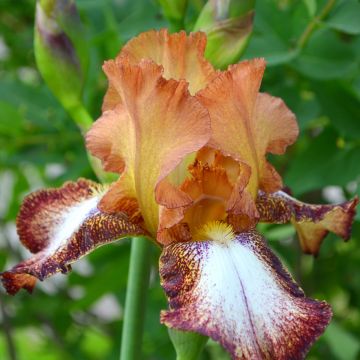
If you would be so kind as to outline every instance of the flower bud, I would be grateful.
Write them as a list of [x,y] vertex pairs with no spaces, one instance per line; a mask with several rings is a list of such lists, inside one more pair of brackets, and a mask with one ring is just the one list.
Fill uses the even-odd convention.
[[208,60],[216,67],[221,69],[225,68],[230,64],[238,62],[246,47],[252,31],[254,12],[253,11],[255,0],[209,0],[200,14],[195,26],[194,31],[200,30],[206,32],[208,39],[205,55]]
[[81,102],[82,92],[83,87],[87,70],[88,60],[86,41],[77,9],[73,0],[38,0],[36,7],[35,36],[34,42],[36,62],[39,70],[48,86],[67,111],[71,113],[73,108],[78,107]]

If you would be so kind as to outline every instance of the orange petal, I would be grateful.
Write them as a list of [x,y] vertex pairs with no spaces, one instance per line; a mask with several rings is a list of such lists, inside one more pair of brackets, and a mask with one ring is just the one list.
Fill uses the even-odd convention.
[[164,66],[164,77],[167,79],[186,80],[189,84],[189,90],[192,95],[206,86],[217,74],[211,64],[205,59],[204,54],[206,43],[206,35],[201,32],[197,32],[187,35],[184,30],[178,33],[170,34],[166,28],[161,30],[153,30],[143,33],[129,41],[123,48],[118,57],[127,57],[132,64],[137,64],[143,59],[152,59],[156,64]]
[[191,178],[184,182],[184,184],[180,188],[189,195],[193,199],[193,204],[187,210],[184,217],[184,222],[187,223],[191,231],[194,232],[196,228],[210,221],[217,220],[223,220],[227,217],[226,208],[227,202],[231,195],[232,190],[232,186],[229,181],[226,173],[224,169],[212,166],[204,165],[198,162],[190,168]]
[[[254,201],[256,197],[258,188],[268,191],[280,188],[282,184],[279,176],[274,169],[267,164],[266,153],[282,154],[288,145],[294,142],[298,133],[298,128],[293,114],[285,105],[282,100],[270,96],[266,94],[258,94],[265,66],[264,59],[256,59],[251,61],[245,61],[231,67],[225,72],[221,74],[203,90],[196,95],[209,111],[211,120],[212,136],[209,146],[219,149],[226,156],[231,156],[239,162],[249,166],[252,174],[248,180],[239,178],[239,182],[248,182],[245,190],[247,193],[245,201],[253,204],[244,204],[243,208],[255,209]],[[242,176],[248,176],[248,172],[244,172]]]
[[237,231],[244,231],[255,227],[259,217],[256,207],[251,195],[246,187],[247,187],[251,174],[251,169],[247,164],[236,162],[232,157],[222,155],[219,151],[206,147],[198,151],[197,159],[205,163],[223,170],[226,174],[228,180],[232,187],[231,195],[227,198],[226,211],[228,215],[227,220],[234,228]]
[[58,272],[66,273],[71,270],[70,264],[101,246],[127,236],[142,235],[146,234],[139,222],[138,209],[124,206],[115,214],[106,214],[100,211],[97,206],[105,190],[101,185],[84,179],[80,179],[76,182],[68,182],[58,189],[41,190],[31,194],[25,198],[17,219],[17,230],[21,241],[34,255],[30,258],[20,263],[8,271],[0,274],[1,279],[8,293],[15,294],[22,288],[32,291],[37,279],[42,280]]
[[[156,239],[158,243],[165,246],[169,245],[173,243],[186,242],[192,241],[192,235],[188,226],[186,223],[176,223],[175,225],[170,228],[166,228],[162,229],[158,232],[157,237]],[[183,214],[180,219],[180,221],[183,217]]]
[[169,327],[185,331],[198,332],[219,342],[231,355],[233,360],[274,359],[280,360],[303,359],[312,343],[322,334],[330,320],[332,314],[330,306],[326,303],[307,298],[266,244],[265,240],[256,232],[247,232],[234,235],[225,224],[219,224],[217,229],[208,228],[212,235],[197,241],[178,243],[165,247],[160,258],[160,270],[161,284],[167,295],[170,309],[161,313],[161,321]]
[[228,222],[233,226],[236,231],[245,231],[251,229],[255,227],[259,219],[259,214],[257,210],[256,205],[252,198],[250,193],[246,190],[241,191],[239,196],[237,192],[233,192],[233,195],[232,199],[235,199],[236,203],[235,211],[228,210]]
[[260,221],[274,223],[281,223],[291,222],[297,230],[302,250],[306,253],[317,255],[319,251],[322,241],[329,231],[341,237],[345,240],[349,239],[351,232],[351,227],[355,213],[355,208],[359,201],[358,198],[349,201],[338,205],[311,205],[298,201],[282,191],[269,194],[260,191],[256,203],[260,216]]
[[[163,245],[168,244],[174,241],[184,241],[193,235],[196,231],[198,227],[210,221],[217,220],[224,220],[227,216],[226,210],[228,199],[230,198],[233,188],[228,179],[225,169],[196,161],[195,164],[189,167],[190,177],[180,186],[180,190],[190,198],[191,202],[180,207],[174,208],[161,208],[160,224],[157,239]],[[182,236],[177,239],[175,235]]]
[[155,234],[157,229],[159,208],[156,199],[164,205],[170,204],[174,205],[173,190],[168,195],[164,193],[159,186],[160,182],[189,154],[198,150],[210,139],[210,121],[206,109],[193,97],[189,94],[186,81],[165,80],[162,76],[162,68],[151,61],[142,61],[137,65],[131,65],[126,59],[122,58],[116,61],[109,61],[105,63],[104,70],[121,98],[121,102],[112,110],[106,111],[87,134],[87,146],[91,153],[101,159],[107,169],[121,169],[121,165],[125,164],[125,170],[120,180],[128,195],[137,197],[141,211],[149,231]]
[[98,204],[98,208],[102,211],[108,213],[114,213],[121,212],[125,207],[132,215],[132,219],[136,222],[141,222],[142,216],[140,212],[139,205],[137,199],[133,197],[129,196],[129,192],[124,185],[127,183],[122,178],[117,181],[111,184],[108,189],[102,197]]
[[109,85],[103,100],[102,109],[103,112],[107,110],[111,110],[115,108],[122,101],[120,96],[116,89],[112,83],[110,79],[109,81]]

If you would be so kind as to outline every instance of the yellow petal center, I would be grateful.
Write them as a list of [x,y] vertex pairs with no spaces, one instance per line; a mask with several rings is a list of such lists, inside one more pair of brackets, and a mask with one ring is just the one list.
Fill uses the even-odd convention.
[[206,241],[211,240],[219,243],[223,245],[227,245],[235,238],[235,234],[231,225],[223,222],[217,221],[212,221],[207,223],[198,229],[195,234],[193,238],[197,241]]

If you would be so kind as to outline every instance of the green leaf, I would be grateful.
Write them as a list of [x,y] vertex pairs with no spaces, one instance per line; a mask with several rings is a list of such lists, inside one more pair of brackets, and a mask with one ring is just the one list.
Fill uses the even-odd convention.
[[270,241],[278,241],[295,236],[295,228],[290,224],[283,224],[279,225],[271,226],[271,228],[266,230],[266,238]]
[[328,343],[333,353],[336,357],[336,359],[343,360],[357,360],[357,355],[360,349],[360,341],[342,327],[336,322],[332,321],[324,334],[324,338]]
[[360,138],[360,101],[350,87],[342,83],[334,82],[313,82],[313,88],[315,91],[318,100],[322,108],[322,112],[328,117],[333,125],[341,134],[351,138],[357,139]]
[[317,4],[316,0],[303,0],[304,3],[307,9],[309,16],[312,17],[316,14],[317,6]]
[[291,65],[302,74],[310,78],[322,80],[343,78],[352,76],[357,69],[356,58],[356,54],[350,43],[345,42],[337,36],[337,34],[328,29],[322,29],[312,35],[307,46]]
[[172,24],[174,31],[178,31],[182,29],[184,25],[184,19],[187,7],[188,0],[158,0],[159,3],[162,8],[165,18]]
[[[268,66],[275,66],[287,63],[291,63],[299,54],[299,50],[294,47],[294,41],[307,24],[308,20],[308,16],[306,8],[303,3],[299,3],[298,6],[291,6],[282,2],[267,0],[256,3],[253,35],[252,36],[243,58],[264,57]],[[291,19],[291,21],[286,21],[283,19]]]
[[341,31],[349,34],[356,35],[360,34],[360,5],[359,1],[355,0],[347,0],[340,4],[336,10],[333,13],[326,22],[327,26],[333,29]]
[[197,360],[205,345],[209,338],[197,333],[191,332],[187,332],[168,328],[169,335],[174,346],[176,351],[177,356],[177,360]]
[[19,113],[19,109],[12,105],[6,102],[0,100],[1,115],[0,122],[0,136],[4,135],[13,137],[19,135],[22,130],[22,122],[24,121],[23,116]]
[[321,188],[328,185],[334,185],[345,186],[350,182],[356,180],[359,174],[360,154],[360,146],[356,145],[351,146],[346,144],[343,148],[338,147],[339,134],[332,128],[327,128],[317,137],[311,140],[304,150],[298,156],[293,158],[285,177],[285,182],[292,190],[297,195],[312,190]]

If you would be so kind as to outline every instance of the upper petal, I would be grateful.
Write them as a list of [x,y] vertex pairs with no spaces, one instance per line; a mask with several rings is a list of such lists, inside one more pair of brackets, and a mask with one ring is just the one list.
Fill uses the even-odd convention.
[[157,199],[163,205],[174,202],[173,195],[176,190],[169,192],[169,199],[161,189],[160,182],[189,154],[200,149],[210,138],[210,121],[207,110],[193,97],[189,94],[186,81],[165,80],[162,76],[162,68],[151,61],[142,61],[137,65],[133,65],[123,58],[105,63],[104,70],[122,100],[113,110],[105,111],[101,117],[95,123],[87,135],[87,147],[91,153],[102,160],[106,169],[120,172],[125,170],[121,178],[122,186],[130,196],[137,196],[142,214],[149,230],[154,234],[157,228],[158,218],[158,206],[155,200],[154,191]]
[[70,264],[102,245],[127,236],[142,235],[146,234],[141,225],[142,220],[135,200],[130,198],[116,214],[107,214],[100,211],[97,206],[105,190],[101,185],[85,179],[80,179],[76,182],[69,182],[59,189],[40,190],[26,197],[21,207],[17,220],[17,230],[21,241],[34,255],[30,258],[22,262],[0,275],[2,281],[8,293],[13,294],[24,288],[31,292],[38,278],[42,280],[58,272],[66,272],[71,270]]
[[260,221],[274,223],[285,223],[291,221],[297,230],[302,250],[306,253],[317,255],[324,237],[331,231],[346,240],[350,238],[352,223],[356,212],[355,208],[359,201],[358,198],[336,205],[317,205],[304,203],[290,196],[282,191],[278,191],[272,194],[260,192],[257,201],[257,208],[260,215]]
[[[240,177],[238,181],[242,183],[247,182],[244,192],[248,193],[245,197],[247,204],[244,208],[248,208],[254,213],[255,206],[254,202],[259,188],[268,191],[279,190],[282,185],[280,176],[276,172],[266,161],[266,153],[282,154],[288,145],[294,142],[298,134],[298,129],[294,115],[286,106],[282,100],[265,94],[260,94],[259,90],[265,66],[263,58],[249,61],[245,61],[230,67],[227,71],[222,73],[203,90],[196,94],[200,101],[208,108],[211,120],[212,136],[209,145],[222,151],[224,155],[229,155],[238,161],[250,167],[250,177],[247,171],[241,175],[249,178],[244,180]],[[237,194],[239,202],[242,194]]]
[[310,346],[324,330],[331,317],[331,310],[328,304],[307,298],[265,243],[264,239],[256,232],[240,233],[226,242],[206,241],[179,243],[165,247],[160,260],[160,272],[162,285],[169,299],[170,309],[161,313],[161,321],[168,326],[187,331],[194,331],[208,336],[221,343],[234,359],[250,360],[273,359],[281,360],[296,359],[303,359]]
[[216,76],[216,72],[210,63],[205,59],[204,54],[206,43],[206,35],[201,32],[197,32],[187,35],[184,30],[178,33],[170,34],[166,28],[161,30],[153,30],[143,33],[129,41],[122,49],[119,57],[126,57],[130,59],[131,63],[135,64],[139,63],[142,59],[150,59],[159,65],[162,65],[164,69],[164,77],[167,79],[186,80],[189,84],[189,89],[192,94],[203,88]]

